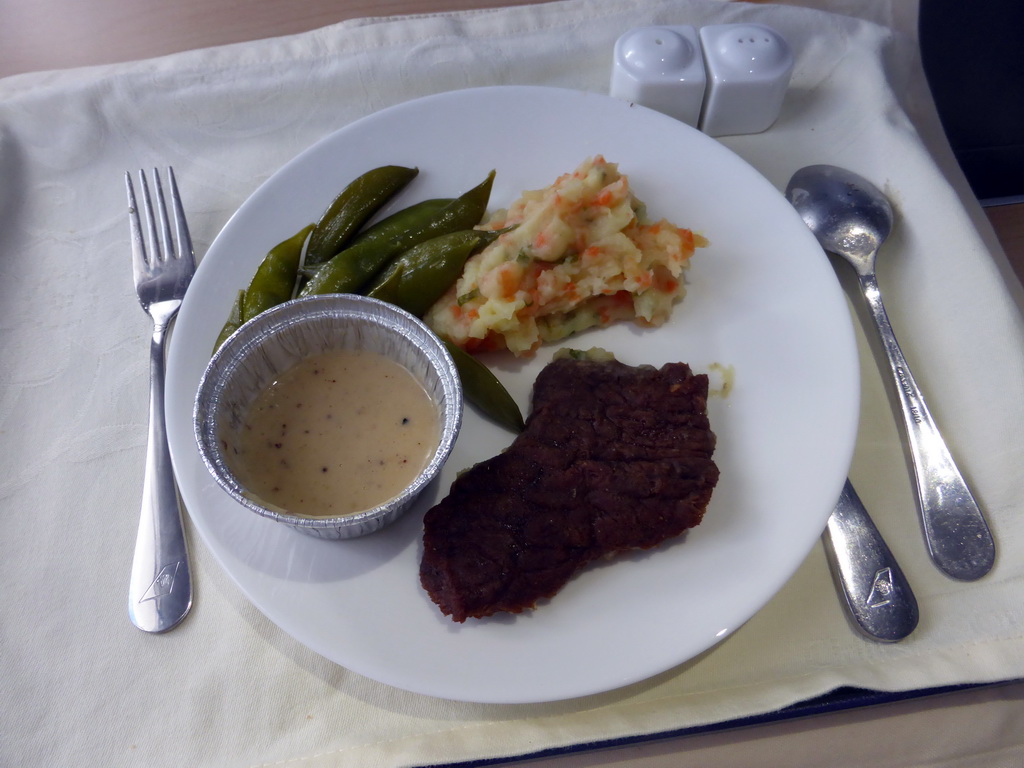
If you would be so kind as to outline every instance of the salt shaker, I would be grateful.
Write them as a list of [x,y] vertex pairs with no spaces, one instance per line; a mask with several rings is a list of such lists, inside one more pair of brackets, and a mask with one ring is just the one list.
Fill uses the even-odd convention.
[[696,127],[699,121],[706,83],[705,69],[698,35],[694,27],[684,25],[637,27],[625,33],[616,41],[610,93],[613,97],[620,98],[654,109]]
[[699,31],[708,81],[699,126],[706,134],[713,136],[759,133],[769,128],[778,118],[794,65],[794,57],[788,44],[779,33],[767,26],[752,23],[715,25],[704,27]]

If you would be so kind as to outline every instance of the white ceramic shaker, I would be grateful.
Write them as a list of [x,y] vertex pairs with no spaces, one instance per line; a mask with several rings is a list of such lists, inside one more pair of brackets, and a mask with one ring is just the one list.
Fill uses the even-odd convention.
[[795,61],[790,46],[780,34],[767,26],[756,24],[726,24],[702,27],[700,35],[708,81],[699,126],[702,131],[712,136],[759,133],[769,128],[777,120],[789,83]]
[[699,121],[706,83],[705,69],[698,36],[695,28],[690,25],[637,27],[625,33],[616,41],[610,91],[612,96],[654,109],[696,127]]

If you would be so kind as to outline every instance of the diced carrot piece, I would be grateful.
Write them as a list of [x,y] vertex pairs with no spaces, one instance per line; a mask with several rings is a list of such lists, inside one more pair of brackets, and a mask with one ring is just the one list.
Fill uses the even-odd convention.
[[655,273],[654,278],[654,285],[655,289],[663,293],[670,294],[674,294],[679,286],[679,281],[671,276],[671,274],[665,268],[658,268]]
[[516,268],[511,264],[507,264],[500,267],[499,278],[501,291],[503,297],[508,298],[515,294],[519,286],[519,277]]

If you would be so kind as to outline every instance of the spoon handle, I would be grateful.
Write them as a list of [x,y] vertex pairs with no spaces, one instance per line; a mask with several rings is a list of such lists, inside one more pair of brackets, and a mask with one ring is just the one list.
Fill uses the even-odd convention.
[[901,569],[848,479],[839,500],[829,519],[825,533],[825,548],[832,571],[851,617],[860,631],[872,639],[883,642],[896,642],[908,636],[918,624],[919,614],[917,601]]
[[896,384],[913,463],[923,530],[930,555],[939,569],[953,578],[966,581],[979,579],[991,570],[995,557],[995,544],[984,516],[956,465],[948,448],[935,424],[898,344],[884,308],[874,273],[860,273],[859,278],[862,290],[877,326]]

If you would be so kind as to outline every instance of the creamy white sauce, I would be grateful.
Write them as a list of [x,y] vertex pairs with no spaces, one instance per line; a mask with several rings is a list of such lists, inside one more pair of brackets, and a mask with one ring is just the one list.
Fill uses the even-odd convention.
[[430,397],[413,375],[398,363],[375,352],[344,350],[329,352],[306,359],[279,377],[250,407],[238,444],[228,451],[228,462],[243,485],[257,497],[293,514],[321,517],[342,515],[369,509],[398,495],[424,469],[439,440],[438,418]]

